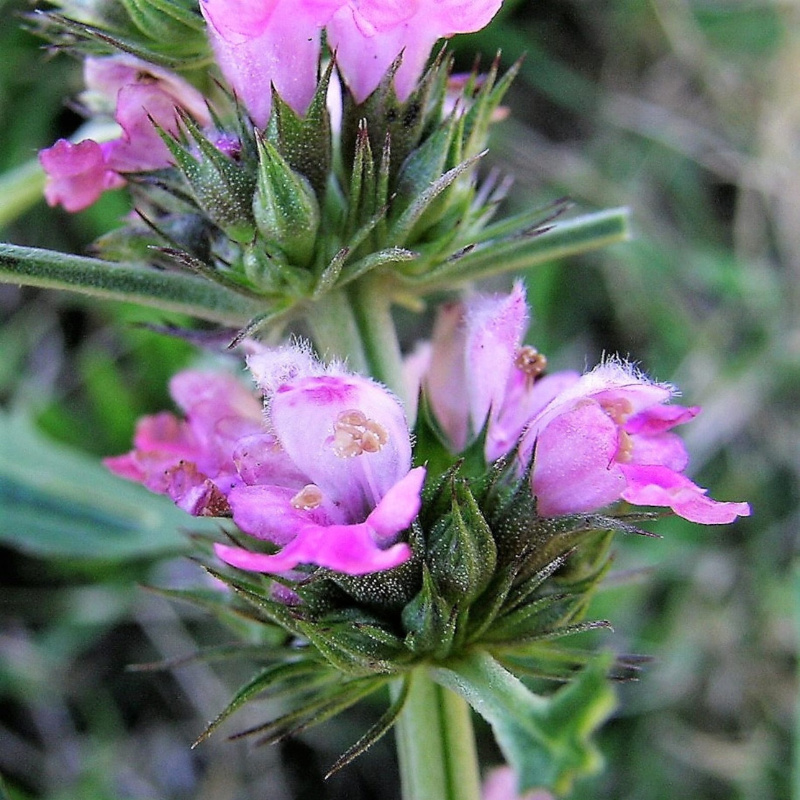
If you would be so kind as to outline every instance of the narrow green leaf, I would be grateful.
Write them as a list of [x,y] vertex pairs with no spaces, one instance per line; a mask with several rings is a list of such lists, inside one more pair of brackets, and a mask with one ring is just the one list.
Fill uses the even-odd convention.
[[410,235],[415,226],[435,199],[462,175],[474,167],[477,162],[485,155],[486,150],[461,163],[445,173],[417,196],[396,220],[389,227],[388,238],[397,246],[402,246]]
[[520,794],[537,787],[545,787],[560,794],[568,792],[575,779],[598,771],[603,761],[590,737],[614,709],[615,701],[607,676],[610,658],[598,658],[569,684],[547,698],[534,694],[490,655],[477,652],[430,671],[435,681],[465,698],[470,705],[490,723],[503,754],[518,776]]
[[504,241],[488,243],[484,246],[472,249],[460,258],[445,262],[432,271],[423,274],[402,276],[403,280],[416,287],[423,287],[427,291],[445,287],[452,288],[453,281],[461,283],[507,272],[519,272],[553,260],[597,249],[613,243],[627,240],[630,236],[628,209],[620,208],[589,214],[559,224],[539,236],[511,238]]
[[122,264],[35,248],[0,243],[0,282],[72,291],[103,299],[136,303],[166,311],[182,313],[199,318],[228,325],[239,326],[263,311],[263,306],[254,300],[250,300],[212,283],[186,275],[152,269],[130,264]]
[[263,670],[239,689],[224,710],[211,722],[207,726],[192,745],[192,750],[205,740],[230,716],[250,700],[271,688],[275,684],[299,678],[304,678],[319,670],[319,665],[309,661],[298,661],[272,665]]

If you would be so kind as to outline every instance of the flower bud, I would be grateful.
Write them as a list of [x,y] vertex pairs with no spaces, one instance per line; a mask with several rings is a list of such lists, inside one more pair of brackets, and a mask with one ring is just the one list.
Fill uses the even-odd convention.
[[278,248],[290,260],[300,266],[307,266],[313,257],[317,232],[320,222],[320,212],[316,198],[308,181],[292,169],[275,147],[266,140],[260,139],[258,143],[259,155],[258,183],[253,203],[253,213],[257,227],[267,244]]
[[428,544],[428,562],[432,576],[440,593],[448,600],[463,607],[468,605],[482,594],[492,579],[497,559],[497,551],[492,532],[465,481],[453,481],[451,511],[437,521],[431,529]]

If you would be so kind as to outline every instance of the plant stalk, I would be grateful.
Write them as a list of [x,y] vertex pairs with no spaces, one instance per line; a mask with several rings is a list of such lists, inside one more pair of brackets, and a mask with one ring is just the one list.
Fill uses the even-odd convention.
[[360,330],[348,296],[343,291],[329,292],[324,298],[316,302],[305,318],[310,327],[312,337],[321,357],[327,360],[337,358],[345,361],[351,370],[364,374],[371,374],[370,366],[366,356]]
[[[480,778],[470,708],[461,697],[433,682],[425,667],[420,667],[413,673],[407,701],[396,725],[396,737],[400,767],[403,800],[480,800]],[[392,692],[397,693],[400,686],[392,686]]]
[[408,408],[409,394],[404,373],[402,356],[395,325],[391,311],[391,295],[379,279],[369,276],[357,282],[350,289],[350,296],[355,317],[361,337],[370,375],[385,384],[404,404]]

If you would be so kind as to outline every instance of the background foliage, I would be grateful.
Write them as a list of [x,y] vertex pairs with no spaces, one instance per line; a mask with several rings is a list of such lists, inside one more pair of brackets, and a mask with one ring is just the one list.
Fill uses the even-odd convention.
[[[516,176],[510,205],[527,206],[567,195],[583,210],[626,204],[632,208],[636,240],[580,259],[545,265],[526,277],[535,316],[530,337],[556,368],[593,364],[604,351],[629,355],[660,380],[672,380],[705,411],[686,431],[694,477],[721,499],[748,499],[755,515],[729,528],[703,529],[673,518],[657,524],[664,540],[619,540],[617,564],[595,613],[613,619],[617,632],[600,640],[618,650],[654,655],[640,682],[621,686],[621,707],[600,738],[609,766],[604,774],[577,787],[574,798],[620,800],[783,800],[790,796],[796,649],[796,537],[800,476],[800,439],[795,410],[800,404],[800,96],[800,14],[794,4],[770,0],[522,0],[507,2],[501,16],[484,32],[455,42],[465,70],[478,48],[487,60],[501,47],[506,65],[526,51],[525,65],[508,101],[512,115],[495,130],[491,165]],[[183,541],[170,532],[142,537],[142,522],[121,520],[106,505],[121,490],[90,460],[73,451],[49,460],[38,436],[46,435],[95,456],[127,450],[135,417],[167,406],[167,377],[196,357],[186,343],[151,332],[139,323],[175,322],[137,309],[4,286],[0,288],[0,398],[4,414],[0,440],[0,504],[28,515],[2,514],[0,575],[0,771],[10,797],[74,800],[109,798],[391,798],[394,757],[388,740],[321,788],[320,776],[377,713],[368,706],[301,739],[261,752],[218,735],[192,752],[188,746],[248,673],[247,665],[184,665],[164,673],[126,672],[126,664],[185,656],[199,644],[231,641],[233,634],[136,586],[201,582],[191,563],[173,557]],[[127,211],[123,193],[113,193],[75,217],[28,201],[40,180],[27,164],[38,149],[75,130],[81,121],[64,100],[81,90],[80,66],[64,54],[49,60],[13,15],[30,9],[16,0],[0,0],[0,223],[3,240],[81,253]],[[135,545],[113,551],[127,526]],[[483,743],[487,763],[498,756],[488,738]],[[81,524],[97,548],[79,541]],[[238,726],[260,720],[245,710]],[[419,330],[409,317],[408,340]]]

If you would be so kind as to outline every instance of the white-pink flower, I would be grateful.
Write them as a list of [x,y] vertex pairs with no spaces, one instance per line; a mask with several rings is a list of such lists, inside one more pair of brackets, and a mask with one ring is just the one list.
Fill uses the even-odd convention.
[[424,468],[411,469],[411,444],[405,415],[397,399],[376,382],[334,367],[325,367],[297,347],[273,351],[257,349],[248,362],[265,397],[266,409],[262,418],[261,403],[232,377],[214,373],[182,373],[174,379],[170,390],[187,417],[182,420],[167,414],[146,418],[138,426],[134,452],[105,461],[114,472],[170,496],[188,512],[199,515],[230,515],[243,532],[281,547],[280,552],[269,554],[226,545],[216,545],[217,556],[231,565],[251,571],[282,573],[307,563],[354,575],[396,567],[410,557],[410,547],[398,538],[411,525],[419,510]]
[[572,370],[540,375],[535,351],[521,345],[528,320],[524,289],[519,282],[508,295],[477,295],[464,302],[443,306],[435,324],[426,370],[417,363],[412,373],[420,375],[430,408],[454,451],[459,453],[486,427],[485,456],[491,462],[518,448],[519,465],[525,466],[533,457],[532,488],[540,515],[550,516],[598,510],[621,499],[636,505],[666,506],[685,519],[708,524],[725,523],[750,512],[747,503],[715,501],[683,474],[689,458],[681,439],[670,429],[693,418],[700,409],[667,404],[676,391],[670,385],[654,383],[622,362],[610,361],[582,376]]
[[521,344],[529,321],[525,292],[522,282],[517,282],[508,295],[476,295],[463,302],[446,304],[439,311],[433,333],[428,364],[421,380],[431,408],[455,453],[461,451],[487,426],[485,453],[488,461],[493,461],[513,450],[531,418],[557,394],[579,378],[577,372],[561,372],[539,378],[537,363],[532,360],[533,349]]

